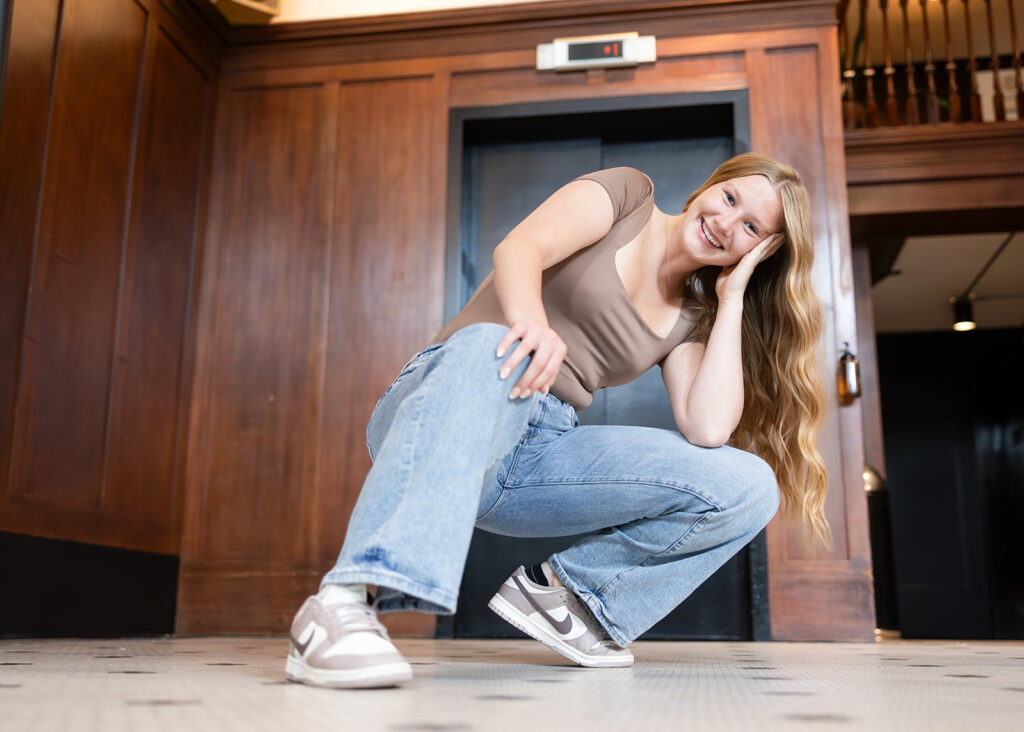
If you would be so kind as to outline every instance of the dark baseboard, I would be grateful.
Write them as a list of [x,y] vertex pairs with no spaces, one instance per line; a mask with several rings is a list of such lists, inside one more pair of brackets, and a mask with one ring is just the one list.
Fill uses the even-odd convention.
[[0,532],[0,637],[104,637],[161,635],[173,632],[179,557]]

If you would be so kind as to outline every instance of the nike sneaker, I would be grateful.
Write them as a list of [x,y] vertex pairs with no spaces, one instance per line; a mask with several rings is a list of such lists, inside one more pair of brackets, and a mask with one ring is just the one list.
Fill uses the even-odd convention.
[[587,667],[625,667],[635,663],[631,652],[606,639],[605,631],[582,601],[568,589],[561,587],[550,587],[537,584],[527,577],[524,567],[520,566],[503,584],[488,604],[489,608],[508,622],[576,664]]
[[300,608],[291,626],[289,651],[284,675],[290,680],[317,686],[344,688],[371,688],[393,686],[412,680],[412,669],[391,642],[385,629],[367,603],[350,590],[336,585],[326,585],[318,595],[309,597]]

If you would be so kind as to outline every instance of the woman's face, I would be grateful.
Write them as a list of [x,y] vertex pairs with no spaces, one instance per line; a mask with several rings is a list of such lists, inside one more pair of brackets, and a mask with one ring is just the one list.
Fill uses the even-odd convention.
[[751,175],[731,179],[712,185],[696,198],[687,210],[683,221],[683,241],[685,249],[702,265],[728,266],[734,264],[764,239],[782,230],[782,206],[779,193],[766,177],[761,175]]

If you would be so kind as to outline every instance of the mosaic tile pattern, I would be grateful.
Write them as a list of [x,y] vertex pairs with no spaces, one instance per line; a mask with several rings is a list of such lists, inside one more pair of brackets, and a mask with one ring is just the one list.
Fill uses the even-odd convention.
[[641,642],[632,646],[638,662],[629,669],[581,669],[532,641],[397,640],[397,644],[414,666],[415,682],[401,689],[362,691],[325,690],[289,683],[282,676],[287,640],[275,636],[160,639],[0,641],[0,728],[5,732],[159,730],[382,730],[389,732],[623,730],[1013,730],[1024,730],[1024,643],[890,642],[871,644]]

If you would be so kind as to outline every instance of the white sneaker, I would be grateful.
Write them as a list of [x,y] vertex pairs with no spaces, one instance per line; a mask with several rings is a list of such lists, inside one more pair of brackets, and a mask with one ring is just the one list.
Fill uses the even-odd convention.
[[309,597],[298,611],[290,631],[290,645],[284,674],[290,680],[317,686],[344,688],[369,688],[393,686],[412,680],[412,669],[391,642],[385,629],[367,603],[346,588],[328,584],[317,595]]
[[633,654],[628,649],[622,648],[606,638],[606,632],[583,602],[567,588],[543,586],[535,583],[527,576],[521,565],[501,586],[488,605],[497,615],[579,666],[602,668],[631,666],[634,662]]

